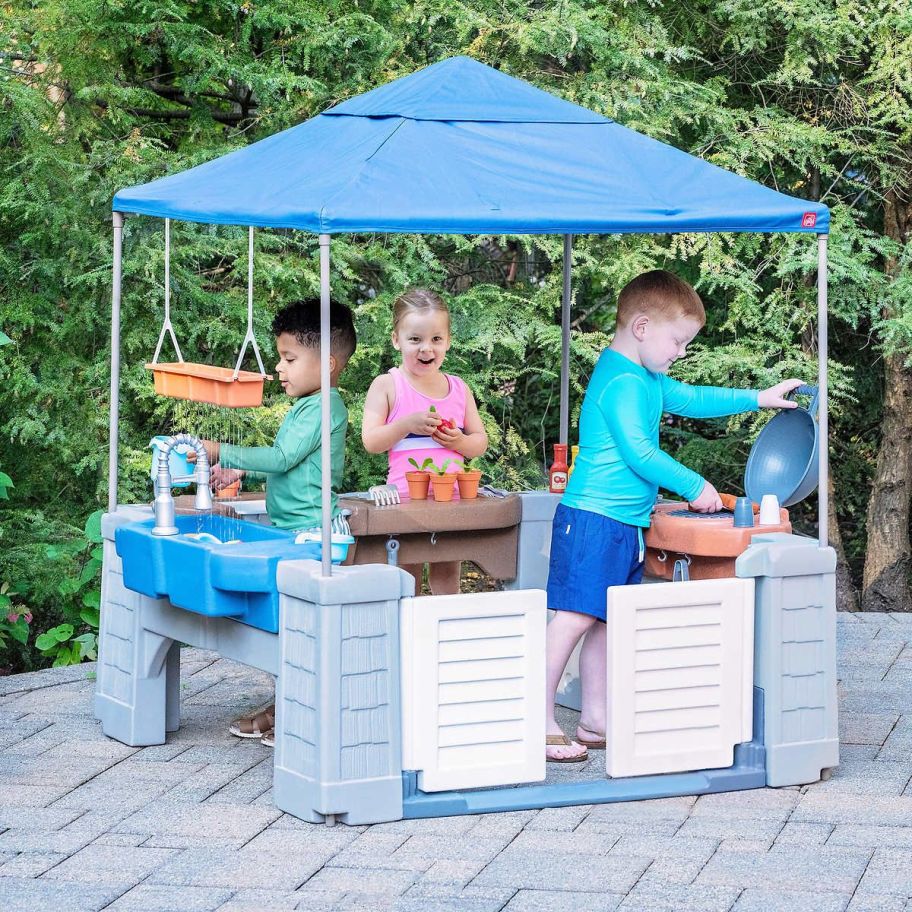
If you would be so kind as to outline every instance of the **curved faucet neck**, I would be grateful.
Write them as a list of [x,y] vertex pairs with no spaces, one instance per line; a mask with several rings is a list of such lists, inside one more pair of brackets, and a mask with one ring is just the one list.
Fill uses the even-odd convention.
[[155,519],[153,535],[175,535],[178,531],[174,519],[174,504],[171,492],[172,481],[169,464],[169,456],[176,445],[185,444],[193,447],[197,457],[194,479],[196,490],[194,506],[196,510],[207,511],[212,509],[212,500],[210,488],[210,470],[208,456],[201,440],[195,436],[183,432],[168,438],[159,448],[153,507]]

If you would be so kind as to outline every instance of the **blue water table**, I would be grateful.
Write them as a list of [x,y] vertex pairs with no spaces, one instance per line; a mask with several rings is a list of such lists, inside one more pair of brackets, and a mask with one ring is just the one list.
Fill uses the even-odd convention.
[[[274,791],[276,806],[307,821],[365,823],[417,817],[606,802],[814,782],[838,762],[835,649],[835,554],[827,539],[826,206],[778,193],[622,127],[604,115],[576,106],[465,57],[455,57],[336,106],[296,127],[200,166],[115,195],[109,503],[102,525],[105,540],[100,652],[95,709],[106,734],[130,745],[161,744],[180,724],[179,643],[207,648],[275,675],[277,704]],[[163,484],[157,483],[156,506],[117,504],[122,237],[126,215],[311,231],[319,236],[322,316],[328,328],[331,236],[337,233],[561,234],[564,238],[560,435],[566,442],[569,422],[569,348],[572,234],[748,231],[809,233],[818,247],[818,538],[757,531],[727,578],[613,588],[608,593],[609,744],[603,770],[580,781],[548,781],[544,757],[546,583],[555,495],[533,491],[509,496],[516,519],[503,592],[416,598],[412,576],[377,556],[399,534],[383,526],[395,505],[360,518],[351,555],[375,555],[370,563],[333,566],[331,552],[270,528],[262,508],[236,505],[228,517],[190,506],[169,519]],[[329,479],[329,345],[321,348],[323,478]],[[451,533],[442,514],[437,526],[401,533],[429,546]],[[489,531],[467,507],[460,533],[483,543]],[[569,665],[561,699],[572,707],[579,687]],[[319,545],[331,540],[328,485]]]

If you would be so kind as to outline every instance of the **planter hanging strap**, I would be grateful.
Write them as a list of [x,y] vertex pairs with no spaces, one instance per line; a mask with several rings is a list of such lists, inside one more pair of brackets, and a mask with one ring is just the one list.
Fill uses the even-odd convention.
[[170,315],[170,218],[165,218],[165,279],[164,283],[165,299],[165,316],[163,325],[159,336],[152,363],[157,364],[166,332],[169,332],[179,363],[184,362],[172,325]]
[[233,380],[238,378],[240,370],[248,343],[252,345],[261,376],[266,376],[259,349],[253,331],[253,261],[254,239],[254,228],[250,225],[248,239],[248,317],[247,328],[243,343],[234,371]]

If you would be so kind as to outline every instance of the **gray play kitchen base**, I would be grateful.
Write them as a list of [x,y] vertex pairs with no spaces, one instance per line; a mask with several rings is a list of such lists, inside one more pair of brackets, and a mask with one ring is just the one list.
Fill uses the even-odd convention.
[[[225,617],[209,617],[127,589],[116,547],[117,528],[151,517],[146,506],[122,506],[105,516],[101,640],[95,711],[105,733],[129,745],[161,744],[180,725],[179,643],[205,648],[276,675],[277,711],[274,791],[276,806],[307,821],[366,823],[415,817],[605,802],[812,782],[838,763],[835,655],[835,553],[800,535],[758,534],[737,561],[734,578],[613,588],[608,637],[611,702],[605,777],[544,785],[544,669],[545,597],[552,517],[558,498],[545,492],[526,492],[508,498],[519,507],[515,533],[515,574],[502,592],[415,598],[412,576],[384,561],[338,567],[326,578],[317,560],[281,560],[275,581],[280,607],[277,634]],[[371,511],[357,549],[399,533],[370,523],[393,513],[393,507]],[[570,674],[564,688],[563,702],[572,705],[578,685]],[[254,521],[265,519],[256,504],[240,505],[238,510]],[[430,540],[437,529],[401,532]]]

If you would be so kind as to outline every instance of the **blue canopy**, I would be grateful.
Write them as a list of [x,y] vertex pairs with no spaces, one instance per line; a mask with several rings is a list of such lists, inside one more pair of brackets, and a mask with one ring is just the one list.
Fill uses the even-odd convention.
[[186,171],[119,192],[112,203],[115,211],[209,223],[295,228],[317,233],[376,232],[479,234],[573,234],[707,232],[828,232],[830,211],[823,205],[787,196],[626,128],[601,115],[561,99],[466,57],[454,57],[353,98],[295,127]]

